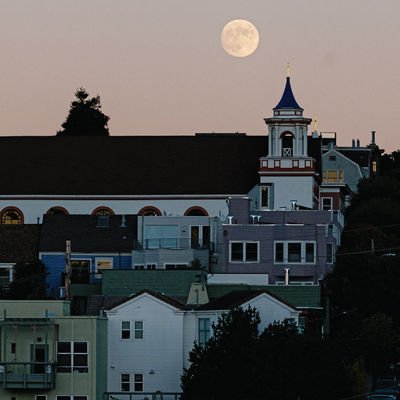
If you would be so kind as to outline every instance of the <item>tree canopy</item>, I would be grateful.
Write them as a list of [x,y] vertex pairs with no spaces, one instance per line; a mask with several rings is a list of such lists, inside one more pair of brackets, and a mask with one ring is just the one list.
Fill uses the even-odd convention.
[[65,121],[62,125],[63,130],[57,132],[57,136],[108,136],[109,132],[108,125],[109,117],[102,112],[101,109],[100,97],[96,96],[91,98],[85,89],[82,87],[75,92],[76,100],[72,102],[68,115]]
[[335,399],[344,397],[350,393],[350,382],[340,347],[326,339],[300,331],[293,319],[272,324],[260,333],[259,329],[260,317],[255,309],[249,308],[245,310],[237,308],[221,316],[213,327],[214,334],[204,347],[195,344],[189,358],[191,364],[182,377],[183,400],[216,399],[220,400],[275,399],[286,400],[299,399]]

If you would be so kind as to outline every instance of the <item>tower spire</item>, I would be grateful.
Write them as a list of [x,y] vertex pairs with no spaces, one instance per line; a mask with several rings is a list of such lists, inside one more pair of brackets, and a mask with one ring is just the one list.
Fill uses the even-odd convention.
[[288,61],[287,66],[287,78],[290,78],[291,69],[290,64]]

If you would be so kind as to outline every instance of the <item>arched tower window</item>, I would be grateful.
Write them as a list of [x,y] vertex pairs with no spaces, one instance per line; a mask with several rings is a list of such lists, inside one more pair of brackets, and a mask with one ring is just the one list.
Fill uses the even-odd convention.
[[10,225],[8,224],[16,225],[23,224],[24,222],[24,218],[23,214],[21,210],[15,207],[8,207],[4,209],[3,209],[0,215],[0,223]]
[[115,214],[113,210],[110,208],[105,206],[102,206],[98,207],[92,211],[92,215],[101,216],[101,215],[106,216],[114,215]]
[[143,207],[138,213],[138,215],[145,216],[161,216],[161,211],[157,208],[153,206],[145,206],[147,207]]
[[282,154],[280,154],[284,157],[292,157],[293,155],[293,147],[294,137],[293,133],[289,131],[286,131],[281,134],[281,144]]
[[186,210],[184,214],[186,216],[208,216],[208,215],[207,211],[203,208],[199,206],[193,206]]
[[69,215],[69,213],[64,207],[58,206],[57,206],[50,208],[46,213],[46,215]]

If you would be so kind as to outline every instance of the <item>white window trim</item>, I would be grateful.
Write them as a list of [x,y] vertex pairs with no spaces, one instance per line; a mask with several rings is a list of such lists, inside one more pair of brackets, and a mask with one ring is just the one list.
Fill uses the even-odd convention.
[[[260,184],[259,189],[259,209],[262,210],[271,210],[273,207],[272,200],[273,202],[272,194],[273,186],[272,182],[271,184]],[[263,187],[268,187],[268,193],[267,200],[268,204],[266,208],[262,204],[262,191]]]
[[322,197],[321,200],[321,210],[324,210],[324,200],[330,200],[330,206],[328,210],[325,211],[331,211],[333,208],[333,197]]
[[110,270],[114,269],[114,261],[113,257],[95,257],[95,278],[101,278],[101,274],[99,271],[98,267],[98,263],[104,261],[108,262],[111,261],[111,268],[105,268]]
[[[89,346],[89,341],[81,340],[59,340],[57,341],[57,345],[58,347],[58,343],[67,343],[69,342],[71,346],[71,350],[70,353],[68,353],[58,352],[58,348],[56,346],[56,353],[58,358],[58,354],[70,354],[71,356],[71,371],[67,372],[67,371],[58,372],[56,373],[67,374],[71,374],[75,373],[74,369],[75,367],[73,364],[73,356],[76,354],[87,354],[87,366],[84,368],[87,368],[87,372],[77,372],[79,373],[86,374],[90,373],[90,367]],[[74,348],[74,343],[75,343],[78,342],[86,343],[86,353],[75,353]]]
[[[137,371],[139,372],[135,372],[132,374],[133,382],[133,386],[134,392],[144,393],[144,375],[143,371]],[[140,391],[136,391],[135,385],[136,385],[135,375],[141,375],[142,379],[141,382],[142,386],[142,390]]]
[[[134,320],[132,325],[131,323],[131,334],[133,331],[133,335],[132,333],[131,336],[134,340],[144,340],[145,338],[145,321],[143,320],[135,320]],[[136,338],[136,330],[137,332],[135,325],[136,322],[141,322],[142,324],[142,330],[141,328],[142,334],[142,338]],[[139,328],[138,331],[140,331]]]
[[12,264],[4,263],[0,263],[0,269],[8,269],[9,271],[9,282],[10,284],[13,280],[13,273],[14,265]]
[[[120,375],[120,389],[121,393],[130,393],[132,388],[132,377],[130,373],[128,372],[121,372]],[[128,375],[129,377],[129,382],[125,382],[125,383],[129,383],[129,389],[128,391],[122,390],[122,375]]]
[[[229,262],[235,264],[242,263],[251,264],[260,263],[260,242],[258,241],[249,241],[251,240],[246,241],[236,240],[232,240],[234,241],[229,241]],[[255,261],[247,261],[246,258],[246,244],[248,244],[249,243],[253,243],[257,244],[257,260]],[[243,256],[241,261],[234,260],[233,262],[232,257],[232,244],[235,243],[239,243],[243,244]]]
[[[316,252],[317,248],[316,241],[290,241],[278,240],[274,242],[274,264],[279,265],[289,264],[290,265],[305,265],[303,264],[311,265],[315,265],[317,258]],[[288,262],[288,245],[291,243],[301,243],[301,262]],[[306,244],[308,244],[311,243],[314,245],[314,257],[313,255],[314,261],[312,262],[306,262]],[[283,262],[276,262],[276,243],[283,243]]]
[[[120,339],[121,341],[125,341],[132,340],[132,325],[130,320],[121,320],[120,327]],[[125,331],[128,331],[128,329],[123,329],[123,322],[129,322],[129,338],[125,338],[121,337],[124,336],[121,334]]]

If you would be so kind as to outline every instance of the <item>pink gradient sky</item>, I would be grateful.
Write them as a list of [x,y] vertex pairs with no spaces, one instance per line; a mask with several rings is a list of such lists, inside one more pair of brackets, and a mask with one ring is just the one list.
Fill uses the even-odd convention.
[[[351,138],[359,138],[362,145],[370,143],[370,130],[377,130],[377,143],[389,152],[400,148],[400,0],[182,0],[0,0],[0,135],[54,135],[65,119],[76,89],[83,85],[91,95],[100,94],[104,112],[111,117],[109,124],[111,135],[190,134],[197,132],[244,132],[257,136],[267,133],[263,118],[270,116],[283,91],[287,61],[292,65],[292,87],[297,100],[309,118],[317,114],[319,131],[337,131],[340,145],[351,145]],[[239,59],[225,53],[220,44],[220,32],[226,23],[235,18],[247,19],[257,26],[260,36],[260,46],[250,57]]]

